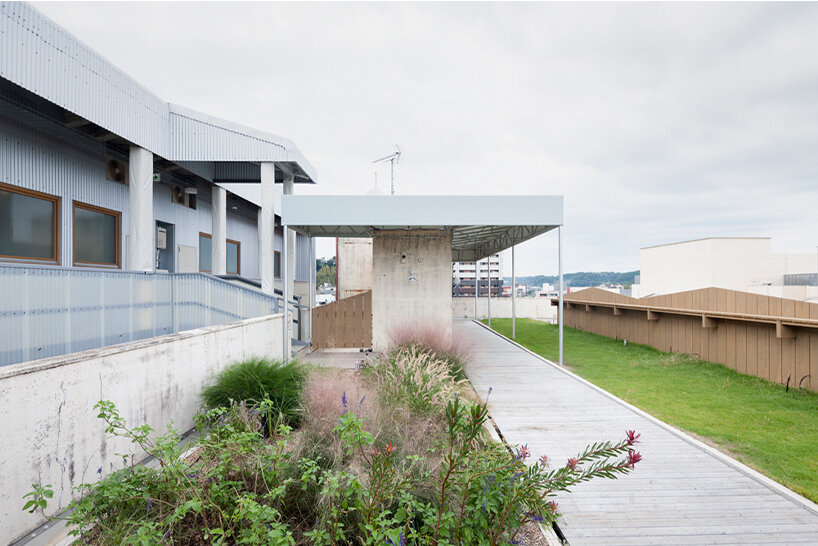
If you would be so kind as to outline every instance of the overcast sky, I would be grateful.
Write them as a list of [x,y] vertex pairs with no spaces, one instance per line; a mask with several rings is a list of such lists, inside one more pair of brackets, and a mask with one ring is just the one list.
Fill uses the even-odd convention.
[[[814,253],[818,244],[818,4],[404,4],[34,3],[37,7],[163,99],[292,139],[318,171],[318,186],[296,188],[304,193],[353,194],[369,191],[376,179],[371,161],[390,153],[397,142],[405,154],[396,172],[398,194],[563,194],[565,198],[565,271],[638,269],[640,247],[706,236],[772,236],[774,251]],[[517,247],[517,274],[556,273],[556,235],[549,234]],[[379,186],[388,193],[389,171],[380,168]]]

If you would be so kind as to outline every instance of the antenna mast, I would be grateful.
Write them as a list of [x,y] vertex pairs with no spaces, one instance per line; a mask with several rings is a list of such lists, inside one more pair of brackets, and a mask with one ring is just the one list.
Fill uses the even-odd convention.
[[375,163],[384,162],[388,160],[390,162],[391,182],[391,195],[395,195],[394,171],[395,165],[399,163],[401,155],[401,151],[398,145],[396,143],[395,147],[396,151],[389,155],[378,159],[372,162]]

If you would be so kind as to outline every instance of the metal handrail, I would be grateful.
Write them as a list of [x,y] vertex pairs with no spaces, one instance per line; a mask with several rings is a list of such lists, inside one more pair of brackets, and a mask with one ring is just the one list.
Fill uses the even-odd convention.
[[[282,311],[282,298],[232,283],[204,273],[159,273],[88,268],[44,266],[36,264],[2,263],[0,267],[0,366],[96,348],[171,333],[277,313]],[[301,306],[294,300],[290,305]]]

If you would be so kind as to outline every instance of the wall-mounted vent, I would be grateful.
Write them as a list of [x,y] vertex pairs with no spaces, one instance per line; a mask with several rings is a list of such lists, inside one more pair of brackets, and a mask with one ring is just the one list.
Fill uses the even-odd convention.
[[172,202],[184,206],[189,206],[189,195],[185,192],[183,187],[178,185],[173,185],[171,194],[172,196]]
[[128,165],[126,162],[113,158],[108,158],[106,164],[106,176],[107,180],[123,184],[128,186]]

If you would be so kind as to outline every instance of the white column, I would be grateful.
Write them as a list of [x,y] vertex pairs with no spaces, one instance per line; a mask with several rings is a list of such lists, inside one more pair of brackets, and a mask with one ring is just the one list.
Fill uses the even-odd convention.
[[131,146],[129,160],[129,240],[127,262],[127,269],[137,271],[155,271],[155,264],[156,260],[154,239],[155,235],[155,221],[153,211],[153,154],[149,151],[137,146]]
[[[297,252],[296,235],[295,231],[284,228],[283,232],[284,236],[287,240],[287,252],[282,252],[282,256],[286,256],[285,263],[289,285],[288,287],[291,299],[293,297],[294,291],[294,285],[296,269],[296,256]],[[294,177],[290,174],[285,174],[283,186],[283,193],[286,195],[292,195],[294,192]]]
[[226,223],[227,201],[226,190],[220,186],[214,185],[212,188],[212,218],[211,251],[212,258],[211,267],[211,273],[214,275],[226,275]]
[[516,288],[515,265],[515,247],[513,246],[511,247],[512,269],[512,339],[516,339]]
[[562,226],[558,226],[558,245],[559,279],[559,294],[558,292],[559,303],[558,318],[559,322],[558,326],[559,350],[559,364],[563,365],[563,326],[564,320],[563,316],[564,312],[563,297],[563,259],[562,236]]
[[263,267],[262,260],[263,251],[262,224],[262,211],[259,206],[257,213],[257,277],[260,281],[262,276],[261,273]]
[[258,223],[259,231],[259,275],[264,293],[274,295],[274,261],[275,197],[275,166],[272,162],[261,163],[261,198],[262,204],[259,212],[260,216]]
[[316,268],[315,245],[315,241],[313,237],[310,237],[310,261],[309,288],[309,296],[308,301],[309,311],[308,315],[309,331],[309,340],[312,344],[313,334],[312,312],[315,306],[316,278]]
[[[282,273],[283,277],[282,287],[284,315],[282,335],[283,335],[283,361],[286,362],[290,359],[291,353],[291,328],[292,320],[290,314],[290,308],[289,301],[292,295],[289,289],[289,268],[282,266]],[[282,224],[283,231],[285,235],[282,239],[283,248],[282,249],[282,256],[287,255],[288,249],[287,226]]]

